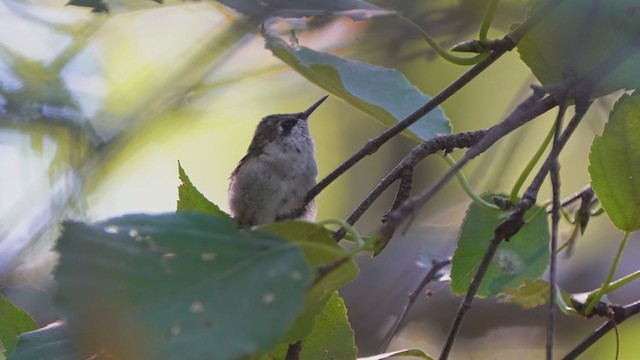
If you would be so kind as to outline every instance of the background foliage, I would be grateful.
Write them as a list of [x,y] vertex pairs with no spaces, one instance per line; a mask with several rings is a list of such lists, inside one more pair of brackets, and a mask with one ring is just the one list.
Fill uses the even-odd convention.
[[[41,329],[21,336],[17,350],[13,352],[17,334],[37,327],[12,306],[3,324],[20,324],[13,333],[0,331],[4,352],[12,359],[32,359],[53,354],[75,357],[78,351],[116,344],[131,357],[179,354],[196,359],[222,348],[207,340],[224,336],[228,359],[255,352],[268,353],[278,341],[311,337],[300,358],[314,359],[330,344],[337,358],[369,355],[379,353],[382,337],[432,260],[463,252],[467,234],[485,234],[463,219],[478,213],[477,224],[490,234],[501,214],[484,213],[452,184],[426,207],[406,236],[397,236],[378,257],[359,256],[341,266],[305,292],[318,268],[352,255],[332,242],[331,232],[317,225],[298,223],[274,224],[262,230],[236,230],[225,216],[227,177],[245,151],[258,118],[267,114],[299,111],[328,91],[334,94],[312,120],[321,178],[386,127],[393,125],[468,70],[438,58],[411,26],[393,15],[395,10],[406,15],[445,48],[475,37],[488,1],[282,1],[265,7],[256,1],[187,2],[112,1],[44,2],[5,0],[0,3],[0,275],[3,295],[33,315]],[[444,133],[483,129],[496,123],[525,97],[529,83],[558,83],[568,60],[579,57],[579,77],[639,31],[634,2],[618,0],[606,6],[577,0],[566,0],[519,45],[448,101],[374,156],[365,159],[318,197],[319,219],[344,218],[417,141]],[[636,202],[615,200],[619,189],[626,189],[622,199],[637,198],[637,159],[637,154],[638,124],[617,119],[637,118],[637,96],[620,96],[620,89],[635,89],[639,72],[635,55],[598,86],[598,95],[618,91],[597,101],[560,157],[563,197],[591,182],[613,224],[625,232],[637,229]],[[453,353],[454,357],[541,358],[546,313],[542,308],[526,311],[493,298],[476,302]],[[464,170],[477,191],[507,192],[551,125],[551,116],[540,118],[506,138]],[[560,286],[573,293],[600,288],[621,236],[604,215],[591,220],[571,259],[561,259]],[[420,297],[390,349],[417,348],[436,355],[459,302],[444,284],[431,284],[431,298]],[[498,38],[545,2],[500,1],[489,36]],[[601,321],[564,317],[559,319],[557,350],[564,353]],[[507,281],[511,288],[482,290],[483,297],[503,293],[505,301],[541,304],[537,282],[529,290]],[[638,319],[621,324],[621,359],[634,359],[638,353]],[[421,192],[448,167],[443,161],[428,158],[416,171],[415,189]],[[374,233],[394,194],[386,194],[356,226],[362,234]],[[638,242],[632,233],[614,280],[637,270]],[[614,354],[611,334],[588,351],[584,358],[600,359]],[[247,309],[246,317],[208,318],[207,311],[231,305]],[[631,283],[608,296],[616,304],[637,300],[638,286]],[[240,248],[237,237],[266,239],[268,245]],[[92,313],[112,314],[104,326],[93,332]],[[456,280],[455,256],[452,291],[461,294],[467,289]],[[546,263],[524,272],[533,279],[543,273]],[[132,213],[174,212],[178,195],[177,215],[117,215]],[[591,12],[597,14],[585,31],[580,20]],[[494,266],[511,261],[509,252],[497,255]],[[189,210],[203,211],[220,217],[212,222]],[[211,234],[219,234],[221,249],[211,249]],[[191,353],[184,352],[194,338],[202,344]],[[265,357],[279,357],[285,350],[282,344]],[[278,312],[250,312],[277,305]],[[568,238],[573,226],[562,226],[563,238]],[[158,331],[140,339],[141,328]],[[539,201],[550,197],[549,188],[543,188]],[[51,275],[56,262],[57,295]],[[290,19],[314,14],[309,22]],[[534,250],[544,249],[545,233]],[[292,287],[279,280],[288,273]],[[574,41],[583,32],[591,41]],[[48,325],[61,316],[68,322]],[[251,348],[242,341],[250,332]],[[540,214],[538,228],[547,228]],[[514,238],[506,248],[522,243]]]

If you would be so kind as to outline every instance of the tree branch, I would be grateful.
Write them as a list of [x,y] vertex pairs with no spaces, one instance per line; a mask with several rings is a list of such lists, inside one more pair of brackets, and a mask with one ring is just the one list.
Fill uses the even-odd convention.
[[[486,134],[486,130],[480,131],[438,136],[426,141],[415,147],[403,158],[397,166],[393,169],[381,180],[347,219],[347,223],[351,225],[355,224],[360,218],[383,192],[397,180],[401,179],[405,182],[399,188],[393,207],[403,203],[408,198],[411,186],[405,178],[411,175],[415,167],[426,157],[440,151],[451,152],[457,148],[467,148],[473,146]],[[334,239],[338,241],[343,238],[346,233],[345,229],[341,227],[334,235]]]
[[[553,360],[553,354],[556,319],[556,286],[557,264],[558,230],[560,218],[560,208],[561,204],[560,193],[560,188],[559,165],[558,158],[551,159],[550,176],[552,187],[552,228],[550,252],[550,257],[549,280],[550,285],[549,290],[549,310],[547,328],[546,354],[547,360]],[[555,128],[552,149],[558,147],[558,142],[561,135],[562,122],[567,108],[567,93],[566,90],[563,94],[555,124]]]
[[441,104],[457,92],[507,52],[512,50],[520,40],[525,35],[549,13],[564,0],[550,0],[538,11],[523,22],[515,29],[501,39],[492,42],[491,54],[484,60],[474,66],[424,105],[392,127],[367,142],[365,146],[340,165],[309,191],[306,196],[302,209],[330,184],[363,158],[376,152],[383,144],[403,131]]
[[390,239],[402,221],[409,216],[411,216],[435,195],[459,170],[471,160],[485,151],[500,139],[516,129],[549,110],[557,105],[557,100],[553,97],[548,97],[541,100],[542,94],[535,92],[519,105],[500,123],[490,128],[482,139],[469,149],[456,165],[452,167],[442,176],[440,180],[424,193],[417,197],[411,199],[406,202],[398,209],[390,213],[385,224],[381,229],[382,234],[384,239]]
[[614,314],[613,318],[608,321],[581,342],[571,351],[563,357],[563,360],[572,360],[576,358],[612,329],[629,318],[640,313],[640,300],[622,307],[616,306],[610,307]]
[[476,293],[490,263],[498,247],[502,240],[507,240],[519,231],[524,224],[524,213],[535,204],[535,199],[541,183],[549,171],[552,161],[557,158],[560,152],[583,117],[588,109],[591,102],[586,106],[578,104],[583,102],[576,101],[576,113],[554,145],[547,159],[534,179],[535,183],[530,186],[525,193],[533,197],[533,202],[522,200],[516,206],[517,210],[498,226],[474,277],[473,278],[468,290],[455,318],[439,359],[442,360],[447,359],[466,313],[471,306]]

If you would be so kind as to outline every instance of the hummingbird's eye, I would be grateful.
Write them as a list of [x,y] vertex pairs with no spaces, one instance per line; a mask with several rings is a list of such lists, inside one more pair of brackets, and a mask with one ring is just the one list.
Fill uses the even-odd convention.
[[297,119],[289,119],[282,121],[282,122],[280,126],[283,131],[283,133],[287,134],[291,132],[291,129],[295,126],[298,121]]

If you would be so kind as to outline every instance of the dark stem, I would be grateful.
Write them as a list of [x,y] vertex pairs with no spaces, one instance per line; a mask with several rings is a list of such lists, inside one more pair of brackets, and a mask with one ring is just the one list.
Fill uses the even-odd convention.
[[[550,253],[550,259],[549,280],[550,284],[549,293],[549,310],[547,328],[546,355],[547,360],[553,360],[553,354],[556,319],[556,294],[557,256],[558,230],[560,218],[560,208],[561,204],[560,191],[559,163],[557,157],[551,160],[550,178],[552,186],[552,227]],[[567,92],[565,91],[560,102],[558,114],[555,123],[555,128],[552,149],[559,146],[558,142],[561,135],[562,124],[567,107]]]
[[575,359],[612,329],[629,318],[640,313],[640,300],[622,307],[611,307],[614,313],[613,318],[606,322],[593,333],[586,338],[581,342],[572,350],[568,354],[563,357],[563,360],[571,360]]
[[302,341],[298,341],[294,343],[289,345],[285,358],[285,360],[298,360],[300,359],[300,355],[302,348]]
[[476,273],[473,278],[465,297],[460,306],[446,340],[440,355],[439,360],[443,360],[447,359],[451,350],[456,337],[460,329],[466,313],[471,307],[474,297],[494,255],[500,243],[503,239],[500,235],[496,233],[490,243],[480,264]]
[[[589,184],[581,190],[573,194],[566,198],[561,201],[561,207],[565,207],[572,204],[577,201],[580,200],[583,202],[587,201],[590,205],[593,200],[594,200],[595,194],[593,190]],[[551,213],[553,208],[548,208],[547,213]]]
[[393,338],[396,334],[401,324],[403,323],[411,308],[425,287],[431,282],[440,278],[439,271],[451,263],[451,258],[439,261],[433,261],[432,266],[427,273],[418,286],[412,291],[408,297],[408,301],[403,309],[401,315],[396,320],[391,328],[384,338],[382,346],[380,350],[382,352],[386,352],[389,345]]

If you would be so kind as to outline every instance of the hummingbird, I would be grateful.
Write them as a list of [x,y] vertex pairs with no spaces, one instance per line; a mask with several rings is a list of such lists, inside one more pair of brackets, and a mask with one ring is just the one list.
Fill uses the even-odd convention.
[[288,219],[297,218],[314,221],[316,213],[315,203],[311,201],[303,207],[306,194],[316,184],[317,168],[315,157],[315,145],[309,129],[308,117],[327,99],[328,95],[319,100],[306,110],[300,113],[268,115],[259,122],[247,152],[230,176],[229,203],[233,217],[241,227],[260,225]]

